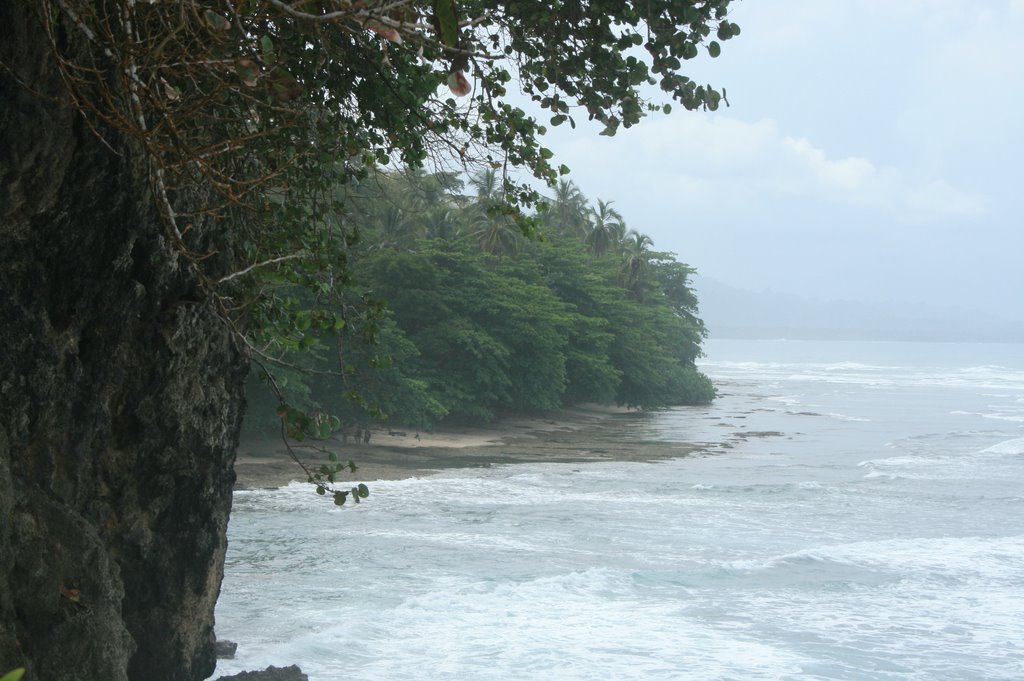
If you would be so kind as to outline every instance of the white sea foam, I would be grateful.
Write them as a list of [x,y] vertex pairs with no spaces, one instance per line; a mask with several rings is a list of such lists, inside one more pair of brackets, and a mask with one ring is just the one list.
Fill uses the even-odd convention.
[[818,490],[823,489],[823,486],[819,483],[815,481],[804,481],[796,484],[801,490]]
[[793,373],[788,376],[788,380],[794,382],[824,383],[846,385],[852,385],[868,387],[881,387],[894,385],[895,381],[892,377],[848,374],[812,373],[802,372],[800,373]]
[[1024,438],[1014,438],[996,444],[981,450],[980,453],[989,454],[1004,454],[1015,455],[1024,454]]
[[[871,346],[865,357],[846,350],[831,362],[762,361],[713,364],[711,372],[727,378],[730,393],[708,408],[666,411],[637,422],[637,438],[712,432],[708,419],[747,425],[750,431],[786,431],[787,438],[750,439],[718,454],[658,464],[529,465],[445,472],[430,478],[373,483],[369,503],[337,510],[303,485],[236,495],[225,580],[217,615],[219,634],[240,643],[238,659],[220,662],[218,673],[298,662],[314,681],[361,676],[407,681],[424,678],[511,681],[515,679],[1024,679],[1024,538],[1021,534],[1024,434],[1017,423],[983,418],[987,413],[1016,417],[1024,404],[1024,373],[984,354],[967,369],[931,360],[949,348],[923,346],[912,349],[935,366],[905,366],[885,356],[886,346]],[[803,405],[833,418],[803,418],[787,413],[784,400]],[[823,345],[807,356],[828,358]],[[835,414],[870,419],[846,422]]]
[[829,412],[825,415],[838,420],[856,422],[870,422],[871,419],[862,417],[854,416],[838,413],[833,412]]
[[993,420],[1013,422],[1024,422],[1024,414],[1015,413],[1009,413],[1005,411],[997,412],[972,412],[961,410],[955,410],[950,412],[951,415],[966,416],[975,416],[987,419]]
[[889,372],[902,369],[898,366],[889,366],[866,364],[855,362],[846,361],[836,363],[820,365],[820,368],[826,371],[860,371]]
[[1024,415],[1000,413],[988,413],[980,415],[984,418],[1012,422],[1024,422]]
[[742,362],[717,361],[702,364],[702,368],[713,374],[720,373],[729,376],[759,377],[768,380],[781,380],[788,384],[803,382],[818,382],[876,387],[897,386],[936,387],[972,387],[989,391],[1024,390],[1024,370],[1002,365],[982,365],[952,368],[941,366],[912,366],[892,364],[870,364],[855,362],[818,363]]
[[877,470],[871,470],[863,476],[866,479],[877,479],[879,478],[891,480],[896,480],[908,477],[894,473]]
[[771,396],[767,398],[768,400],[781,403],[788,406],[793,406],[800,405],[802,402],[796,395],[784,395],[782,396]]
[[892,570],[894,574],[919,573],[932,578],[943,576],[963,578],[971,577],[1013,583],[1024,568],[1024,535],[993,539],[988,537],[925,538],[904,538],[821,546],[763,559],[730,561],[723,566],[731,569],[746,570],[763,570],[774,569],[780,566],[804,563],[826,563]]
[[218,672],[273,663],[276,659],[304,659],[303,667],[313,680],[353,675],[394,680],[444,679],[503,679],[526,678],[591,679],[598,675],[626,679],[666,679],[775,678],[798,673],[806,658],[778,646],[740,636],[731,628],[711,625],[700,617],[690,617],[676,604],[649,597],[637,589],[629,573],[605,569],[593,569],[514,582],[504,580],[467,583],[440,581],[435,588],[412,595],[391,607],[360,613],[346,603],[324,604],[326,612],[309,613],[323,624],[268,655],[247,653],[237,661],[219,663]]
[[930,466],[941,464],[942,460],[934,458],[923,456],[906,455],[881,459],[866,460],[856,464],[860,467],[907,467]]
[[882,459],[874,459],[860,462],[857,466],[868,471],[863,477],[867,479],[880,478],[894,480],[900,479],[909,480],[965,480],[975,478],[979,471],[979,464],[969,456],[932,456],[909,454]]

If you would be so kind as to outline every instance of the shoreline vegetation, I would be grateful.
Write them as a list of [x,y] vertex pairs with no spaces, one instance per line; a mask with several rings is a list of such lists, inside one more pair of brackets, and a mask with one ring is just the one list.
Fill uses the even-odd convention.
[[[250,344],[254,359],[247,385],[247,410],[235,469],[238,488],[278,487],[294,480],[315,482],[317,492],[343,505],[354,483],[428,475],[439,470],[527,462],[647,461],[677,458],[716,444],[637,441],[612,423],[676,405],[708,405],[717,390],[695,364],[707,334],[690,280],[695,270],[668,252],[655,251],[650,237],[629,228],[609,201],[599,200],[595,209],[572,182],[560,181],[550,209],[530,217],[537,239],[524,239],[520,226],[501,211],[503,187],[496,171],[486,170],[469,177],[470,195],[463,178],[451,173],[396,172],[375,174],[374,181],[345,188],[346,208],[362,227],[345,246],[346,277],[331,296],[304,289],[283,275],[264,272],[265,283],[286,306],[268,316],[274,330]],[[295,438],[290,447],[304,464],[296,464],[280,434]],[[316,298],[330,310],[302,311]],[[344,464],[350,460],[359,468],[349,475]]]
[[[609,201],[599,200],[595,209],[572,182],[560,181],[550,209],[529,217],[535,239],[523,238],[522,226],[500,211],[504,198],[500,175],[488,169],[466,179],[452,173],[391,172],[344,189],[345,207],[360,228],[344,246],[345,275],[331,295],[317,284],[311,291],[290,280],[285,272],[263,272],[265,291],[272,291],[285,309],[267,313],[272,332],[252,340],[253,365],[247,388],[246,438],[274,437],[283,423],[290,436],[321,438],[338,431],[354,433],[392,423],[427,432],[452,423],[486,424],[508,413],[546,414],[577,404],[614,404],[653,410],[679,404],[707,404],[715,398],[714,386],[695,366],[706,332],[690,280],[695,271],[670,252],[655,251],[650,237],[629,228]],[[325,305],[324,311],[304,310],[308,305]]]
[[[354,483],[428,476],[450,469],[489,467],[493,465],[542,462],[559,463],[606,461],[628,461],[647,462],[681,457],[710,448],[703,442],[685,443],[622,438],[618,427],[627,419],[644,417],[648,413],[628,408],[587,404],[537,416],[515,416],[497,420],[485,426],[443,427],[432,432],[400,431],[383,426],[374,427],[369,443],[343,443],[337,438],[316,444],[337,452],[341,460],[352,459],[359,469],[349,477]],[[235,490],[275,488],[305,479],[302,470],[288,457],[282,440],[273,438],[247,437],[240,442],[234,469],[237,477]],[[294,443],[300,453],[309,452],[308,462],[316,462],[324,454],[302,449],[302,443]]]

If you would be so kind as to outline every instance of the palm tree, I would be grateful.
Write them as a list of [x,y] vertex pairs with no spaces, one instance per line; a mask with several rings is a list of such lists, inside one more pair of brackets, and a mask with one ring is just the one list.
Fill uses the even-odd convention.
[[644,291],[648,283],[649,257],[649,247],[653,245],[652,238],[631,229],[622,245],[623,262],[621,268],[621,278],[623,287],[627,289],[637,301],[643,301]]
[[449,241],[459,237],[461,230],[458,209],[454,193],[461,191],[463,186],[462,180],[455,173],[447,172],[427,173],[421,169],[407,170],[402,174],[405,182],[400,191],[401,200],[416,217],[423,236]]
[[463,184],[461,180],[455,173],[443,171],[431,173],[427,173],[422,169],[404,170],[402,174],[405,183],[402,189],[404,200],[421,213],[451,203],[453,193],[461,191]]
[[388,203],[384,209],[375,216],[375,229],[377,237],[376,248],[397,248],[402,245],[406,245],[416,237],[416,221],[412,219],[407,211],[395,203]]
[[450,206],[439,205],[427,210],[422,217],[422,221],[426,234],[430,238],[446,241],[452,241],[458,238],[462,233],[462,226],[458,211]]
[[476,192],[476,197],[475,204],[489,207],[502,201],[503,197],[503,189],[495,170],[490,168],[487,168],[469,178],[469,183]]
[[609,251],[620,242],[625,232],[625,227],[621,214],[611,207],[612,201],[606,201],[598,199],[598,209],[590,211],[590,224],[585,239],[587,245],[591,253],[595,255],[601,255]]
[[488,168],[470,177],[469,183],[476,192],[476,197],[470,206],[469,219],[472,229],[472,234],[482,251],[495,255],[508,254],[516,252],[521,234],[517,225],[501,210],[504,202],[504,189],[495,170]]
[[559,180],[556,186],[552,207],[545,215],[545,222],[555,233],[582,237],[586,234],[588,223],[587,217],[588,211],[585,197],[572,180]]
[[517,225],[505,214],[484,214],[479,216],[475,223],[472,235],[476,240],[481,250],[492,255],[505,255],[515,253],[518,249],[521,233]]

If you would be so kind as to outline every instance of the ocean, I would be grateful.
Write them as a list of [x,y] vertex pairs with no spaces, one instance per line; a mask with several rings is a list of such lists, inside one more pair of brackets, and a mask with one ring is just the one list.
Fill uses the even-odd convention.
[[217,609],[218,636],[239,642],[237,659],[220,661],[218,674],[298,663],[313,681],[344,678],[488,680],[713,679],[1024,679],[1024,345],[717,340],[709,343],[701,365],[721,392],[713,405],[615,417],[616,436],[636,440],[704,443],[696,455],[653,463],[524,464],[448,471],[428,478],[374,482],[368,503],[337,509],[302,486],[236,493],[224,585]]

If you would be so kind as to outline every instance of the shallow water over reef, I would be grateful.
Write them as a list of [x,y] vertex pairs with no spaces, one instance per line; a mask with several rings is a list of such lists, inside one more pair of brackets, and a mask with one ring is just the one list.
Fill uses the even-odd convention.
[[217,615],[218,635],[239,642],[238,659],[220,662],[218,674],[296,662],[316,681],[357,676],[386,679],[1024,679],[1024,346],[875,343],[718,341],[711,343],[703,367],[723,393],[713,406],[615,418],[612,439],[707,443],[697,455],[656,463],[617,462],[513,465],[448,471],[434,477],[374,483],[370,503],[335,511],[303,486],[236,494],[226,577]]

